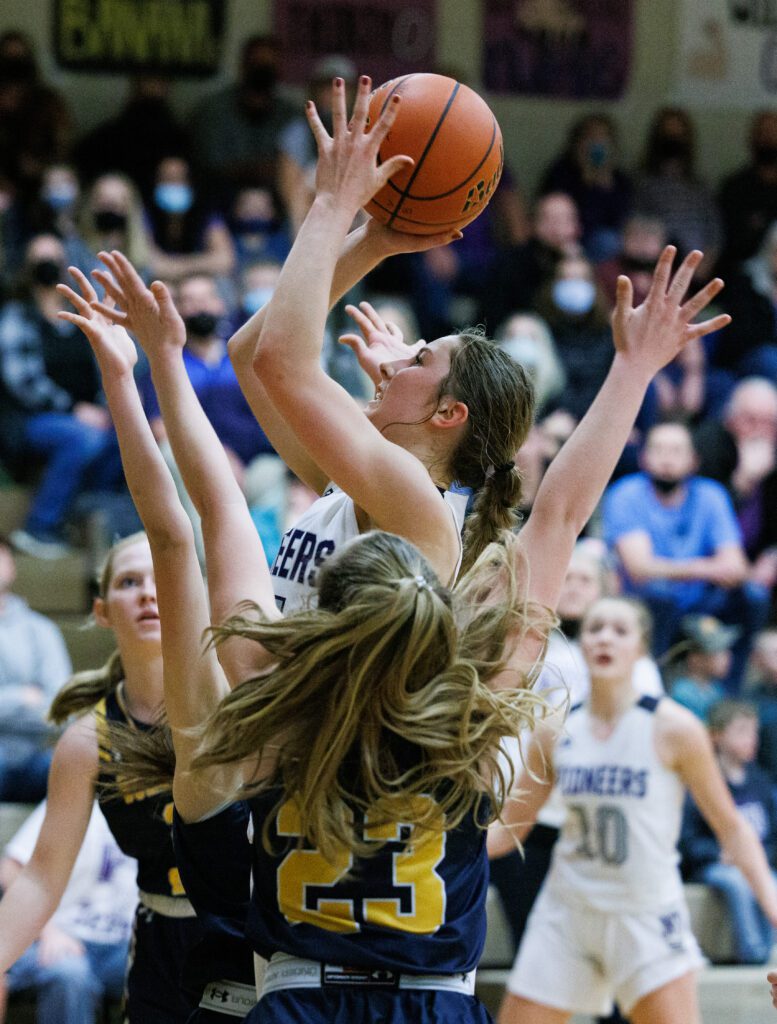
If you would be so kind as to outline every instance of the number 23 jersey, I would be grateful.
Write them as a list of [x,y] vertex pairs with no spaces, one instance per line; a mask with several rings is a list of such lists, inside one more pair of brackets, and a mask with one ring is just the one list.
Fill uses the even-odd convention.
[[655,747],[655,713],[659,700],[643,696],[621,718],[607,739],[596,738],[586,705],[573,708],[554,750],[553,763],[556,782],[567,812],[554,853],[546,886],[564,899],[606,911],[652,909],[672,903],[682,896],[677,847],[685,788],[677,774],[662,764]]
[[[332,864],[308,844],[298,847],[300,815],[295,800],[288,800],[273,817],[269,831],[273,853],[266,851],[262,839],[262,824],[277,800],[277,791],[251,800],[254,823],[254,883],[247,931],[256,951],[266,958],[277,952],[334,964],[412,973],[464,973],[476,968],[485,940],[485,902],[488,880],[485,834],[470,817],[451,832],[426,833],[424,841],[414,841],[410,828],[400,823],[371,828],[368,818],[355,824],[365,838],[389,840],[376,855],[360,859],[344,848]],[[431,796],[417,796],[416,801],[434,801]]]

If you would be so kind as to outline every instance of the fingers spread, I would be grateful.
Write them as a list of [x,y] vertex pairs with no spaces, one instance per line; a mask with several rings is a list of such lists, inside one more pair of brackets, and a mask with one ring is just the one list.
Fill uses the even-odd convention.
[[117,302],[124,303],[124,293],[111,275],[100,269],[96,269],[91,272],[92,276],[102,285],[107,295]]
[[92,302],[91,305],[93,309],[103,314],[106,318],[115,323],[124,323],[128,318],[127,314],[117,309],[112,305],[102,302]]
[[89,280],[83,272],[77,266],[69,266],[68,271],[75,280],[86,300],[90,302],[98,299],[97,293]]
[[719,277],[710,282],[695,295],[690,298],[683,306],[680,311],[685,320],[691,320],[708,305],[711,300],[724,288],[724,282]]
[[86,299],[79,295],[67,285],[61,283],[56,286],[57,292],[73,305],[83,317],[90,317],[92,314],[92,309]]
[[349,127],[352,132],[359,132],[363,133],[366,129],[369,111],[369,105],[371,93],[371,79],[367,76],[361,76],[359,81],[351,119]]
[[688,341],[703,336],[726,327],[731,321],[731,317],[727,314],[721,314],[713,318],[698,324],[690,325],[687,329],[686,337]]
[[698,250],[694,250],[686,256],[674,277],[669,288],[668,294],[671,300],[679,303],[690,285],[696,270],[703,258],[703,254]]
[[677,251],[673,245],[666,246],[656,266],[647,299],[650,300],[656,297],[665,295],[669,281],[671,272],[671,268]]

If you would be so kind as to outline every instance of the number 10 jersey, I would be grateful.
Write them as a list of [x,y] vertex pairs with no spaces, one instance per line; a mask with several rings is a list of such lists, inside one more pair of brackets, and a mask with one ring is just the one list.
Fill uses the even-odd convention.
[[603,740],[594,736],[587,706],[573,707],[553,755],[555,778],[567,812],[554,853],[546,886],[560,897],[604,911],[652,909],[671,904],[681,897],[682,886],[679,874],[677,844],[681,822],[684,788],[679,776],[662,763],[655,748],[655,712],[659,700],[643,696],[622,717],[609,737]]

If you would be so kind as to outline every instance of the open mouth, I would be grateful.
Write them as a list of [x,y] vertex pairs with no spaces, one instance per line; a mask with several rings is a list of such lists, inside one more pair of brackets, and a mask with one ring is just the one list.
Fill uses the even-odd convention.
[[159,615],[154,612],[144,612],[137,620],[142,622],[148,621],[159,622]]

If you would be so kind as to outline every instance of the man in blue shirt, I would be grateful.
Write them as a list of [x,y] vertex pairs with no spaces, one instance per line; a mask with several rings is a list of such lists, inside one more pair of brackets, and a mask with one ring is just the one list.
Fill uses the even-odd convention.
[[733,506],[725,489],[715,481],[696,476],[697,460],[690,431],[682,423],[662,423],[650,430],[641,456],[642,472],[621,479],[607,491],[602,509],[606,543],[617,554],[624,590],[646,602],[654,617],[654,655],[661,656],[676,640],[681,618],[688,613],[708,614],[741,627],[742,633],[733,650],[732,667],[727,682],[732,689],[738,687],[755,632],[766,623],[769,597],[765,588],[748,581],[749,568]]

